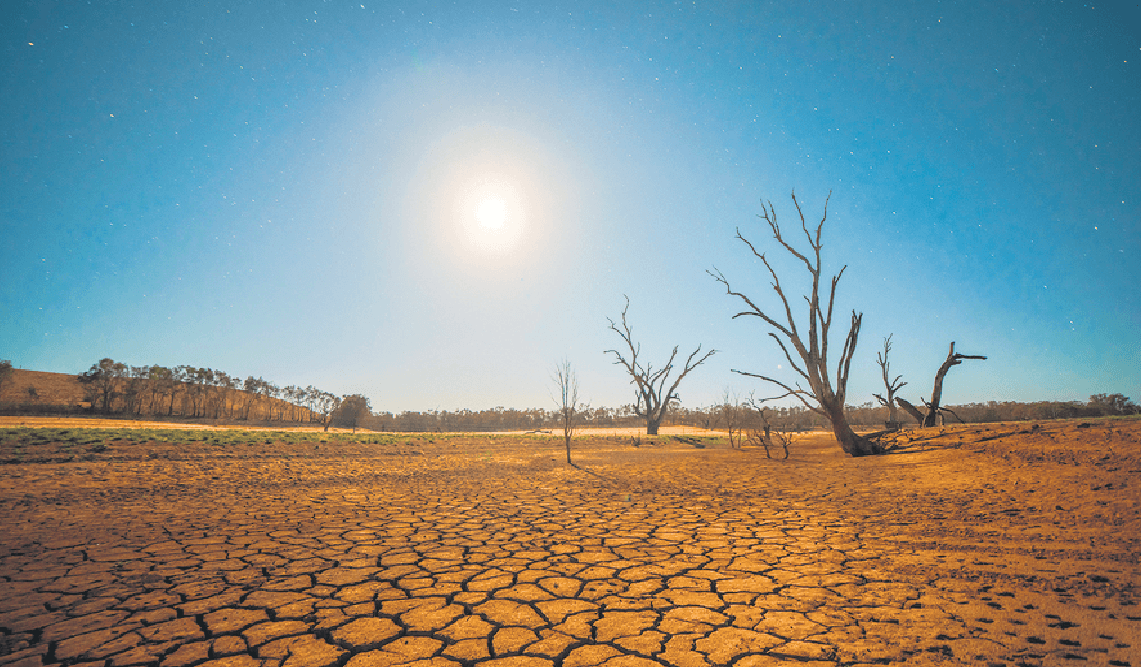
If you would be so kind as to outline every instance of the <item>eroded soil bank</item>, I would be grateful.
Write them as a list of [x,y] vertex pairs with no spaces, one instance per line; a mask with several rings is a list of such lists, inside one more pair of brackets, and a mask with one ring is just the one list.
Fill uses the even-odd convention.
[[910,664],[1141,665],[1141,606],[1137,605],[1141,547],[1141,421],[1105,421],[951,427],[900,434],[889,456],[850,460],[821,435],[800,438],[789,461],[767,460],[759,450],[697,449],[675,438],[634,448],[622,437],[577,440],[574,467],[565,464],[559,440],[520,436],[420,437],[351,444],[284,442],[260,432],[235,445],[116,441],[58,457],[67,443],[38,443],[37,463],[22,461],[4,443],[0,485],[0,664],[188,667],[195,665],[320,667],[406,665],[625,665]]

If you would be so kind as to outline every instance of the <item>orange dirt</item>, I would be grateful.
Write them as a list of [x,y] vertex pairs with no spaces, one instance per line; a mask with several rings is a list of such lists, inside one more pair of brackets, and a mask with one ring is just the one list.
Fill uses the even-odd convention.
[[800,436],[788,461],[767,460],[759,450],[695,449],[666,437],[633,449],[626,438],[583,437],[575,440],[575,467],[564,464],[560,440],[514,436],[420,437],[387,445],[264,445],[228,449],[186,443],[177,449],[121,443],[83,462],[0,465],[0,665],[364,667],[387,665],[655,665],[884,664],[1141,665],[1141,608],[1136,603],[1141,572],[1141,420],[1102,420],[950,427],[892,435],[890,455],[850,460],[824,435]]
[[[21,403],[33,405],[62,406],[74,407],[87,404],[85,400],[84,386],[79,382],[77,375],[19,369],[12,369],[12,374],[0,389],[0,401],[17,404]],[[29,394],[29,389],[33,390],[33,394]]]

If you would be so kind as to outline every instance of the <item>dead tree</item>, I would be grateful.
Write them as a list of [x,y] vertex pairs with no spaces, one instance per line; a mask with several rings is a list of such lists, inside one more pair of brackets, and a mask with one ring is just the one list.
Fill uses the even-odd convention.
[[761,428],[752,427],[746,430],[746,438],[750,445],[756,447],[758,446],[763,447],[767,458],[772,459],[770,448],[771,440],[769,432],[763,432]]
[[767,458],[771,458],[770,446],[772,445],[771,432],[771,427],[765,412],[765,408],[753,405],[756,409],[759,417],[760,424],[759,428],[755,426],[749,428],[746,433],[747,439],[752,446],[760,446],[764,448]]
[[961,421],[958,415],[949,409],[940,405],[944,378],[952,366],[960,364],[965,359],[984,360],[988,357],[981,355],[967,355],[955,353],[955,343],[951,342],[947,357],[936,373],[932,398],[929,402],[923,401],[927,409],[926,413],[921,412],[917,407],[901,398],[895,398],[900,406],[921,424],[924,428],[935,427],[938,416],[942,413],[950,413]]
[[913,404],[900,397],[896,397],[895,400],[898,404],[906,412],[915,419],[921,427],[924,423],[926,415],[917,409]]
[[767,452],[767,445],[771,443],[771,425],[765,412],[765,408],[758,406],[754,403],[750,404],[755,408],[760,420],[763,431],[763,437],[766,444],[766,454]]
[[789,447],[793,442],[796,434],[785,432],[776,432],[774,436],[778,444],[782,446],[784,455],[782,460],[787,460],[789,457]]
[[[856,435],[848,424],[845,412],[845,397],[850,365],[856,346],[863,316],[853,310],[849,327],[835,372],[835,386],[829,376],[828,346],[836,288],[846,266],[832,278],[826,308],[820,300],[822,228],[827,216],[827,199],[823,216],[811,233],[794,191],[792,199],[800,218],[801,226],[811,249],[806,255],[797,250],[784,239],[771,201],[766,205],[762,200],[762,213],[757,216],[767,222],[774,238],[784,249],[805,266],[811,278],[811,292],[804,298],[808,306],[807,331],[798,328],[791,306],[777,274],[765,256],[737,230],[736,238],[743,242],[765,266],[771,279],[771,286],[779,298],[784,311],[783,322],[770,316],[744,294],[733,290],[724,275],[716,269],[707,273],[725,286],[729,295],[739,297],[748,308],[732,317],[752,316],[759,318],[772,330],[767,334],[775,340],[789,364],[808,385],[806,390],[797,382],[791,386],[783,380],[733,369],[737,373],[766,381],[783,389],[783,394],[766,400],[794,396],[810,409],[828,420],[843,451],[852,456],[860,456],[883,453],[883,449],[877,442]],[[794,359],[789,347],[797,354]]]
[[794,434],[772,430],[763,408],[758,408],[758,412],[762,428],[752,427],[747,430],[746,437],[752,446],[763,446],[767,458],[772,458],[771,448],[780,445],[784,451],[784,459],[789,458],[789,447],[794,439]]
[[892,334],[884,339],[884,348],[882,352],[877,352],[877,363],[880,367],[882,376],[886,389],[886,399],[879,394],[873,394],[880,402],[888,408],[889,414],[887,428],[898,431],[900,424],[896,418],[895,393],[908,383],[900,381],[901,375],[894,378],[894,380],[890,379],[889,362],[888,358],[890,351]]
[[731,448],[740,449],[744,440],[744,428],[742,424],[748,408],[740,399],[736,393],[727,388],[723,391],[723,401],[719,410],[728,433]]
[[936,415],[941,411],[940,404],[944,378],[952,366],[960,364],[963,359],[985,360],[987,356],[977,355],[966,355],[955,353],[955,343],[951,342],[948,355],[936,374],[934,383],[934,387],[931,401],[927,404],[928,412],[923,423],[924,427],[935,427]]
[[570,443],[576,428],[576,419],[578,408],[578,387],[576,375],[569,361],[564,361],[556,365],[555,371],[552,377],[556,384],[557,397],[553,397],[558,407],[558,421],[562,429],[565,440],[566,458],[568,464],[572,463]]
[[629,351],[629,359],[616,350],[606,350],[606,353],[613,353],[616,358],[615,363],[623,366],[632,379],[636,393],[635,414],[646,420],[648,435],[656,435],[672,399],[678,399],[676,391],[682,379],[716,352],[710,349],[704,356],[697,358],[701,350],[701,345],[689,355],[681,372],[666,390],[666,384],[673,369],[678,347],[674,347],[669,358],[663,367],[656,370],[649,364],[644,364],[639,360],[640,346],[633,342],[630,328],[627,321],[629,300],[626,296],[626,304],[621,315],[621,328],[612,320],[608,318],[609,328],[616,332],[624,341]]

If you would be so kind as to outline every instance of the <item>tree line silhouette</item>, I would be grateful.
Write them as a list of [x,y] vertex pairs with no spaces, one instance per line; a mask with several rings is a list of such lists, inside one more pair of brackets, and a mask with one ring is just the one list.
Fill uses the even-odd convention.
[[[87,403],[84,412],[141,418],[149,416],[241,422],[275,422],[285,425],[328,425],[394,432],[475,432],[561,430],[564,415],[558,409],[497,407],[481,410],[470,409],[391,412],[373,411],[367,398],[358,394],[340,396],[312,387],[284,386],[250,376],[243,380],[217,370],[187,366],[134,366],[104,358],[78,377]],[[1088,401],[980,402],[949,406],[947,423],[1040,420],[1141,414],[1141,408],[1123,394],[1094,394]],[[720,404],[690,408],[671,400],[662,424],[710,429],[746,429],[761,422],[759,408],[726,392]],[[624,428],[645,426],[644,411],[634,404],[613,407],[580,406],[575,413],[578,426]],[[773,430],[791,432],[829,428],[826,418],[803,406],[764,407],[766,420]],[[0,359],[0,393],[5,411],[57,412],[64,407],[12,399],[11,362]],[[875,430],[892,418],[886,406],[867,403],[845,407],[850,424]]]
[[[563,413],[558,409],[527,408],[521,409],[498,406],[482,410],[468,409],[369,413],[360,420],[360,427],[377,431],[400,432],[455,432],[548,431],[558,434],[564,432]],[[1138,414],[1141,409],[1122,394],[1097,394],[1088,401],[990,402],[948,406],[964,422],[984,422],[1041,420]],[[737,428],[747,429],[761,423],[759,408],[739,402],[736,419],[727,415],[727,403],[692,408],[681,406],[675,400],[666,411],[662,425],[724,430],[732,423]],[[645,428],[646,419],[637,406],[630,404],[614,408],[585,406],[575,410],[576,426],[582,428]],[[827,429],[831,427],[826,418],[807,408],[795,406],[765,407],[766,418],[773,431],[794,432]],[[849,423],[862,429],[881,430],[888,419],[887,407],[867,402],[861,405],[848,405]],[[957,418],[948,416],[947,423],[957,423]]]
[[[347,398],[312,387],[281,386],[260,377],[241,378],[216,369],[183,365],[168,367],[158,365],[138,366],[103,358],[77,377],[88,412],[110,415],[198,418],[231,421],[291,422],[328,424]],[[12,372],[10,360],[0,361],[0,393],[6,387]],[[21,396],[23,407],[27,408],[28,398],[34,404],[38,394],[33,387],[27,387],[25,396]],[[9,407],[16,403],[8,398]]]

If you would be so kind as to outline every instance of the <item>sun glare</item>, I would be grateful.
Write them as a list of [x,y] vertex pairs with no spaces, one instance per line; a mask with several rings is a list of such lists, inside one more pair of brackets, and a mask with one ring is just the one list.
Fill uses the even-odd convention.
[[506,214],[506,205],[502,199],[492,197],[486,199],[480,203],[476,213],[476,218],[482,227],[492,230],[501,228],[505,222]]
[[504,128],[479,125],[459,128],[438,138],[428,149],[412,178],[408,202],[411,210],[423,223],[424,237],[459,261],[457,266],[477,267],[495,272],[532,260],[536,246],[545,236],[546,215],[551,211],[552,196],[562,196],[563,181],[552,181],[552,156],[531,136]]
[[461,190],[462,194],[458,197],[456,213],[469,243],[487,254],[500,255],[511,252],[523,236],[526,223],[524,196],[522,190],[514,180],[500,176],[485,176],[474,180]]

